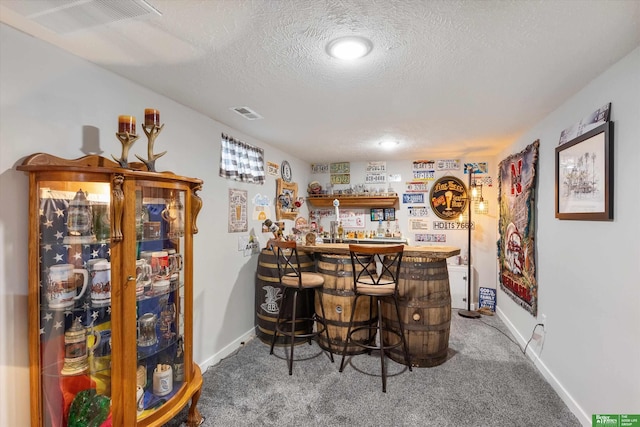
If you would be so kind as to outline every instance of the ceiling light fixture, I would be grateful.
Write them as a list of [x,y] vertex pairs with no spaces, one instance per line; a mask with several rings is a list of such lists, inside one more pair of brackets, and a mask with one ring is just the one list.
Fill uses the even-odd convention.
[[384,140],[386,141],[381,141],[378,143],[380,146],[382,148],[386,150],[391,150],[395,148],[399,145],[399,141],[391,140]]
[[326,50],[329,55],[335,58],[345,60],[352,60],[364,57],[372,50],[373,45],[371,41],[363,37],[357,36],[347,36],[335,39],[328,43]]

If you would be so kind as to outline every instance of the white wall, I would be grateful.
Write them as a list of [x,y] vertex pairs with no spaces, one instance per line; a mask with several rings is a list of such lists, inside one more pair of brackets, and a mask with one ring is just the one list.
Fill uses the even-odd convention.
[[[235,349],[236,344],[254,332],[254,277],[257,257],[244,257],[237,249],[237,237],[248,233],[228,233],[227,222],[228,188],[247,189],[251,199],[257,193],[275,196],[275,181],[272,176],[264,186],[235,183],[218,177],[220,136],[221,132],[264,148],[267,161],[279,163],[285,158],[291,163],[295,181],[307,183],[308,165],[283,153],[142,87],[4,25],[0,25],[0,188],[3,204],[0,214],[0,396],[0,426],[29,426],[29,397],[27,320],[27,240],[28,176],[14,169],[25,156],[37,152],[47,152],[63,158],[83,157],[83,126],[92,126],[97,133],[103,156],[120,155],[121,147],[115,136],[118,114],[136,115],[139,124],[143,119],[144,108],[158,108],[165,127],[155,143],[156,151],[169,151],[155,163],[158,170],[170,170],[181,175],[204,179],[204,189],[199,193],[203,200],[203,208],[198,219],[199,234],[194,237],[194,336],[194,358],[204,369]],[[131,161],[136,153],[146,158],[146,142],[137,141],[130,154]],[[262,240],[261,247],[266,241],[256,220],[248,224]]]
[[[534,345],[532,355],[538,366],[584,425],[591,425],[591,415],[597,413],[637,413],[640,408],[640,362],[640,274],[640,223],[637,218],[640,211],[640,187],[638,183],[638,166],[640,158],[640,47],[598,77],[498,156],[498,160],[521,150],[536,139],[540,139],[537,241],[537,260],[539,295],[538,320],[518,306],[501,290],[498,294],[499,315],[508,322],[523,344],[530,337],[534,326],[546,314],[546,335],[543,346]],[[612,102],[611,118],[614,122],[614,220],[610,222],[584,221],[562,221],[555,219],[554,188],[555,152],[560,132],[607,102]]]
[[[470,153],[457,154],[450,157],[439,155],[437,159],[460,159],[462,166],[460,170],[437,171],[434,178],[438,179],[443,176],[454,176],[460,178],[467,187],[468,175],[464,173],[463,164],[467,162],[487,162],[490,174],[479,174],[475,175],[478,179],[490,176],[493,182],[493,186],[483,186],[483,196],[486,200],[487,209],[484,214],[478,214],[472,213],[472,221],[475,225],[472,234],[471,258],[476,274],[473,279],[472,302],[477,302],[478,286],[495,288],[496,266],[496,244],[497,236],[496,226],[498,214],[498,207],[495,201],[497,196],[497,176],[490,173],[498,168],[494,157],[475,157]],[[389,182],[385,184],[372,184],[367,187],[376,188],[392,188],[400,197],[399,209],[396,210],[396,217],[404,237],[409,239],[409,243],[413,245],[436,246],[453,246],[461,249],[461,254],[467,252],[468,240],[467,230],[434,230],[433,221],[443,221],[430,210],[427,219],[428,230],[419,232],[430,234],[445,234],[446,242],[442,243],[424,243],[416,242],[415,232],[409,232],[408,221],[408,206],[416,206],[420,204],[402,204],[402,194],[406,192],[406,182],[412,181],[412,172],[413,160],[420,159],[386,160],[387,174],[400,175],[401,182]],[[343,190],[361,183],[365,182],[367,161],[350,161],[350,184],[335,185],[335,190]],[[320,182],[323,187],[330,181],[329,174],[310,175],[310,179]],[[376,230],[379,224],[370,222],[369,209],[365,209],[365,230]],[[321,220],[321,225],[328,231],[330,221],[335,219],[335,214]],[[425,203],[420,205],[429,206],[428,191],[425,195]],[[341,212],[353,209],[346,207],[340,207]],[[354,159],[338,159],[335,161],[348,161]]]

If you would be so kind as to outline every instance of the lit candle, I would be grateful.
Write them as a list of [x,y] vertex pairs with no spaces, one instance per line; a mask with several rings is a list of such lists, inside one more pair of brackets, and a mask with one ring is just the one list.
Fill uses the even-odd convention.
[[136,121],[135,117],[122,115],[118,117],[118,132],[121,133],[128,132],[129,134],[136,135]]
[[155,109],[145,109],[145,126],[160,126],[159,111]]

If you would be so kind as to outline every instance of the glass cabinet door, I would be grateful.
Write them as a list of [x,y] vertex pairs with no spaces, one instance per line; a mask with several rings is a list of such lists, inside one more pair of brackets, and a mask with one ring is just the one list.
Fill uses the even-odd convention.
[[91,422],[96,425],[102,424],[109,416],[111,400],[111,264],[110,241],[110,187],[109,183],[61,181],[40,181],[38,191],[39,215],[38,222],[39,280],[40,392],[43,397],[41,417],[45,426],[87,425]]
[[139,421],[159,409],[179,391],[185,380],[184,361],[184,253],[185,243],[185,192],[179,189],[140,185],[135,190],[136,272],[136,339],[137,357],[136,380],[136,403]]

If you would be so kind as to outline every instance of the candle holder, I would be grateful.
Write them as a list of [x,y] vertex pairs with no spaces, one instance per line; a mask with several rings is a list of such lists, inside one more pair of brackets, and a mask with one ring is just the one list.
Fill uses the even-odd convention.
[[139,159],[147,166],[148,171],[155,172],[155,161],[162,156],[167,153],[167,151],[161,152],[163,153],[154,154],[153,151],[155,140],[165,125],[163,124],[160,126],[154,125],[156,124],[150,125],[145,124],[142,127],[148,139],[148,159],[146,160],[137,155],[135,156]]
[[140,136],[127,132],[117,132],[116,136],[122,145],[122,153],[120,158],[116,158],[116,157],[112,155],[114,159],[120,166],[120,167],[128,169],[129,168],[128,159],[128,154],[131,147],[137,140]]

